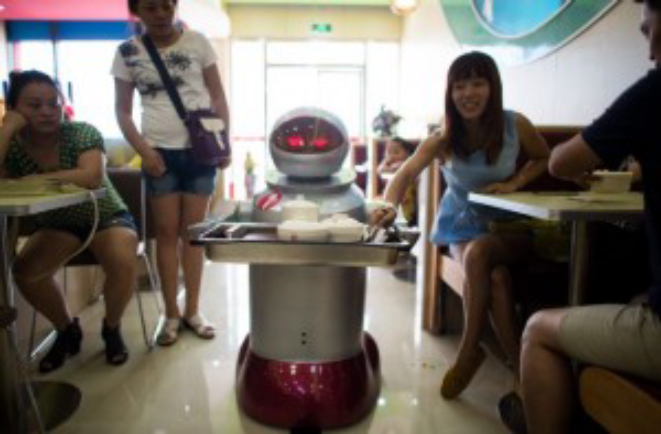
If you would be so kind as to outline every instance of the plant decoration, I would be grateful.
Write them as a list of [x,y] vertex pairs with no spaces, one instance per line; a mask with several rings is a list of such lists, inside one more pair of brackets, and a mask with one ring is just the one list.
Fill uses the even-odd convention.
[[382,137],[390,137],[395,135],[396,126],[402,118],[391,110],[386,110],[382,104],[380,112],[374,119],[372,123],[372,127],[373,131],[377,136]]

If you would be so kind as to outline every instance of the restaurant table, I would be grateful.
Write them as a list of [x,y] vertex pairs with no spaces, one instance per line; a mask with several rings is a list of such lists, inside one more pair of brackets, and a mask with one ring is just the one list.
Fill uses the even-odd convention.
[[21,181],[0,180],[0,246],[0,422],[2,433],[43,432],[44,428],[51,429],[68,418],[76,409],[80,401],[80,392],[75,386],[60,382],[29,382],[27,371],[18,354],[15,327],[16,311],[13,298],[13,281],[11,275],[11,262],[15,246],[11,245],[8,232],[11,219],[17,217],[31,215],[78,204],[91,199],[92,195],[97,198],[105,196],[105,188],[92,191],[74,188],[66,188],[47,190],[37,189],[33,192],[16,184],[17,188],[8,183]]
[[642,193],[630,192],[613,194],[582,192],[517,192],[506,194],[491,194],[469,193],[469,201],[476,203],[544,220],[568,222],[571,226],[569,305],[578,305],[584,302],[589,253],[588,226],[590,221],[612,221],[641,219],[643,215],[644,202]]

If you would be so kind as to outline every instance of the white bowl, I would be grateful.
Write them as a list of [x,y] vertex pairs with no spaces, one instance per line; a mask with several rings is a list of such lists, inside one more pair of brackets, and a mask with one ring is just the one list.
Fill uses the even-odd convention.
[[361,241],[363,237],[365,226],[363,223],[348,217],[340,217],[334,216],[321,222],[326,225],[327,230],[329,234],[329,238],[331,242],[346,243]]
[[317,222],[319,218],[319,206],[315,202],[307,201],[299,197],[296,199],[282,203],[282,221],[304,221]]
[[318,222],[290,220],[282,223],[277,227],[277,234],[279,239],[287,241],[326,241],[328,238],[328,232],[326,226],[322,223]]
[[593,174],[599,178],[590,183],[590,191],[594,193],[622,193],[630,190],[633,177],[633,173],[630,172],[595,171]]

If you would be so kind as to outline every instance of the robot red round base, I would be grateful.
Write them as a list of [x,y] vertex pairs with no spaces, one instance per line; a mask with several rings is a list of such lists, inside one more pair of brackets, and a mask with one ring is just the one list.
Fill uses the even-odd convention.
[[374,339],[365,331],[363,338],[362,351],[353,357],[344,360],[329,362],[311,362],[299,363],[265,359],[254,354],[250,349],[250,338],[246,337],[239,354],[236,376],[237,380],[237,398],[240,406],[246,415],[264,424],[293,429],[329,429],[342,427],[358,422],[368,414],[374,407],[379,394],[381,381],[379,352]]

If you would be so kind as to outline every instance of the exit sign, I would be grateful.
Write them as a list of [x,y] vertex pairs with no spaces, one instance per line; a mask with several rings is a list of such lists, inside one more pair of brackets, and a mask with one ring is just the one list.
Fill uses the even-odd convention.
[[328,34],[332,32],[332,25],[329,23],[314,23],[311,25],[311,29],[312,33],[317,34]]

